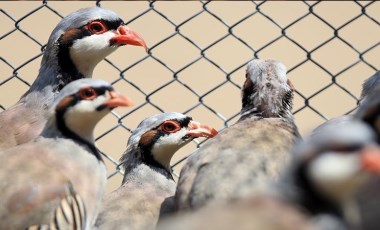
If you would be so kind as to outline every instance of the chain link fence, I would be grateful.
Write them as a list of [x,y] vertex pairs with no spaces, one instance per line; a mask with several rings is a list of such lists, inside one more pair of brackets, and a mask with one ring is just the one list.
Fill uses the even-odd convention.
[[[36,77],[43,50],[51,31],[63,16],[79,8],[96,5],[114,10],[123,18],[128,25],[143,36],[149,47],[148,53],[143,53],[142,49],[128,46],[121,48],[102,62],[95,70],[94,78],[109,80],[118,90],[126,93],[136,102],[132,109],[118,109],[104,119],[96,130],[97,145],[104,155],[109,174],[109,192],[120,184],[121,176],[118,160],[124,150],[130,133],[143,118],[160,112],[175,111],[190,114],[194,119],[211,125],[220,130],[236,122],[240,108],[240,88],[245,78],[245,66],[253,58],[273,58],[281,61],[288,67],[288,76],[295,86],[294,111],[296,122],[303,134],[329,118],[352,112],[358,103],[362,82],[380,69],[380,15],[380,3],[373,1],[330,2],[304,1],[279,2],[275,1],[188,1],[180,2],[172,1],[76,2],[37,1],[33,2],[0,2],[0,108],[4,110],[16,102],[27,89]],[[174,172],[178,174],[184,159],[205,140],[197,140],[182,149],[172,160]]]

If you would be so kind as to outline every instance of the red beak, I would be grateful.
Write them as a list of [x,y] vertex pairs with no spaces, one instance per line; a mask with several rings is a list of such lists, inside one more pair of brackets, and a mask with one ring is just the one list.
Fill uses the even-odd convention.
[[187,134],[187,135],[195,138],[200,137],[206,137],[210,138],[216,136],[218,133],[215,129],[207,125],[201,124],[198,122],[194,121],[190,121],[189,126],[188,124],[189,130]]
[[115,91],[111,91],[109,92],[110,98],[104,105],[109,108],[115,108],[121,106],[125,107],[133,105],[133,103],[131,99],[124,95],[116,93]]
[[116,34],[113,38],[112,37],[110,42],[113,44],[123,45],[127,45],[127,44],[136,46],[140,46],[144,47],[147,52],[147,47],[145,42],[141,36],[137,33],[126,26],[119,26],[117,30],[117,36]]
[[361,156],[362,166],[365,171],[371,172],[376,174],[380,174],[380,150],[378,147],[370,146],[372,147],[367,147],[362,150],[361,152]]

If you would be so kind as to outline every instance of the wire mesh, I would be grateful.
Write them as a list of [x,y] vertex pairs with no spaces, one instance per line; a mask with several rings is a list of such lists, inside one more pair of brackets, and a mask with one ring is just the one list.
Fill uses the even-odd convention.
[[[135,106],[130,110],[115,110],[97,131],[96,143],[106,159],[110,180],[120,174],[118,159],[122,153],[130,133],[145,116],[164,111],[176,111],[202,118],[219,130],[229,126],[236,121],[240,108],[239,91],[244,79],[244,70],[247,63],[253,58],[273,58],[284,62],[288,69],[288,76],[296,87],[294,114],[302,134],[331,117],[353,112],[359,100],[361,83],[379,69],[380,43],[379,2],[371,1],[332,2],[307,1],[285,2],[258,1],[230,2],[217,1],[165,2],[158,1],[120,2],[97,1],[93,2],[66,2],[44,1],[16,3],[24,7],[15,12],[15,6],[7,2],[0,2],[0,19],[2,25],[0,31],[0,108],[4,110],[15,102],[28,87],[37,75],[38,67],[49,33],[63,16],[81,7],[96,5],[114,10],[125,20],[126,24],[140,32],[148,42],[149,49],[147,55],[128,46],[128,56],[112,55],[103,61],[96,70],[115,86],[120,88],[125,87],[135,100]],[[173,168],[176,175],[187,156],[206,140],[196,141],[173,159]],[[113,149],[109,147],[110,143],[115,143],[114,136],[119,138]],[[44,27],[47,32],[40,33],[40,27]],[[29,51],[24,54],[24,47],[30,47]],[[53,19],[41,21],[45,17]]]

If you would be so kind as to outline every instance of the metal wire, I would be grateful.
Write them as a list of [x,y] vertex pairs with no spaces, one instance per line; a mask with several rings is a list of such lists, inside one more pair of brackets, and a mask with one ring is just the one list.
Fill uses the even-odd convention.
[[[289,68],[288,73],[292,73],[307,62],[311,62],[331,78],[329,83],[314,92],[310,95],[306,95],[297,89],[296,94],[304,101],[304,105],[294,110],[294,115],[308,108],[323,119],[328,121],[329,117],[312,104],[312,100],[331,87],[337,87],[347,94],[356,104],[360,101],[358,97],[342,84],[338,82],[339,77],[350,71],[359,64],[364,64],[374,71],[379,67],[365,59],[365,55],[379,49],[380,41],[368,45],[366,49],[362,51],[341,35],[341,31],[350,26],[358,19],[365,18],[380,29],[380,23],[377,18],[367,12],[368,8],[375,4],[380,4],[373,1],[360,2],[356,1],[352,2],[360,9],[358,14],[354,16],[338,27],[333,25],[315,10],[322,2],[308,1],[301,2],[306,8],[304,14],[286,25],[282,25],[262,9],[269,3],[265,1],[252,1],[252,11],[235,22],[231,25],[223,18],[219,16],[210,9],[211,1],[199,1],[200,9],[178,23],[159,9],[156,1],[149,1],[145,10],[132,18],[125,20],[127,25],[150,14],[154,14],[173,27],[173,31],[155,44],[151,44],[147,55],[125,67],[119,66],[106,58],[106,62],[120,74],[119,78],[113,81],[112,84],[124,82],[144,96],[145,102],[136,106],[123,115],[112,112],[117,121],[116,124],[97,137],[96,141],[100,140],[116,129],[121,128],[131,132],[133,128],[123,124],[123,119],[148,105],[153,107],[159,111],[164,112],[159,102],[155,102],[152,98],[158,93],[173,84],[178,84],[199,100],[183,111],[185,113],[190,113],[201,107],[208,110],[223,123],[223,127],[219,127],[220,130],[228,126],[238,116],[239,110],[228,117],[217,110],[213,105],[206,102],[205,98],[227,85],[240,89],[240,85],[233,80],[232,76],[246,65],[249,60],[244,61],[230,70],[216,61],[208,55],[208,51],[218,45],[226,39],[232,38],[252,53],[252,58],[260,58],[265,50],[280,40],[284,39],[297,47],[305,53],[305,58]],[[13,70],[12,75],[3,77],[0,83],[1,87],[11,80],[16,79],[29,87],[29,83],[19,76],[19,71],[28,64],[42,55],[45,45],[26,31],[21,24],[31,16],[42,10],[48,10],[61,18],[63,17],[58,10],[50,6],[48,1],[42,1],[40,5],[21,17],[15,18],[11,14],[0,8],[0,15],[13,22],[15,27],[0,35],[0,41],[17,32],[21,33],[41,48],[41,52],[36,54],[21,65],[15,66],[0,54],[0,62]],[[166,69],[172,75],[171,79],[163,83],[150,92],[146,92],[134,82],[125,77],[126,73],[135,67],[141,65],[148,59],[152,59]],[[195,90],[178,76],[184,71],[193,66],[201,60],[206,62],[222,73],[226,78],[205,92],[200,93]],[[337,40],[347,46],[356,53],[358,59],[346,66],[338,72],[334,73],[313,57],[316,52],[323,48],[333,40]],[[304,46],[296,39],[289,35],[288,31],[308,17],[314,17],[333,31],[332,36],[319,43],[316,47],[309,49]],[[190,46],[197,50],[199,54],[179,69],[174,68],[154,53],[158,48],[176,36],[187,41]],[[240,25],[248,20],[259,16],[263,17],[280,31],[279,35],[267,40],[265,44],[255,48],[246,40],[240,37],[236,30]],[[190,36],[183,32],[183,28],[202,15],[206,15],[216,20],[220,25],[225,27],[227,32],[211,43],[203,47]],[[115,168],[108,176],[111,177],[121,172],[120,163],[105,152],[102,152],[103,156],[111,161]],[[98,0],[93,4],[103,7],[104,1]],[[173,168],[184,160],[187,156],[173,163]],[[4,110],[6,106],[2,105],[0,100],[0,108]],[[198,147],[204,142],[196,141]],[[356,108],[351,108],[346,114],[351,112]]]

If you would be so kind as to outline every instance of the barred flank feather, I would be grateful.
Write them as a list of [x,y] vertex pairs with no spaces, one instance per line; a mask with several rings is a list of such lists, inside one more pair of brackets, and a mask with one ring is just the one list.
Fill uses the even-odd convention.
[[49,225],[34,225],[26,229],[28,230],[80,230],[85,229],[86,223],[86,214],[85,205],[83,201],[79,195],[77,195],[71,185],[69,185],[68,193],[66,197],[62,199],[60,204],[55,211],[54,215],[54,219],[52,221]]

